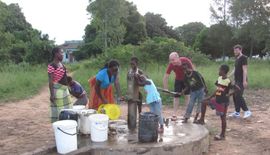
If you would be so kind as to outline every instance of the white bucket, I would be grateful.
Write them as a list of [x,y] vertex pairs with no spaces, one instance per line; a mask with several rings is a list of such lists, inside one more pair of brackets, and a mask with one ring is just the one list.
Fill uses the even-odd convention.
[[79,118],[80,122],[79,131],[83,134],[90,134],[91,130],[90,125],[91,127],[91,123],[89,118],[90,116],[91,115],[96,113],[96,110],[92,109],[86,109],[88,110],[84,109],[86,110],[81,110],[79,114]]
[[85,107],[84,105],[73,105],[73,106],[72,110],[73,108],[77,113],[86,108]]
[[73,120],[62,120],[60,121],[54,122],[53,125],[55,135],[55,139],[57,148],[57,152],[61,154],[65,154],[75,150],[77,150],[77,131],[76,133],[77,122]]
[[107,115],[103,114],[94,114],[89,117],[89,118],[91,122],[91,140],[95,142],[103,142],[107,140],[108,138],[108,127],[109,117]]

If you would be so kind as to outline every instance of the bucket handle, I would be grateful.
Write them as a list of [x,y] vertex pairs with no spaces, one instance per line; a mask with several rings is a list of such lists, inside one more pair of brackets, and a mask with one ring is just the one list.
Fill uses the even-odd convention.
[[58,127],[56,128],[65,134],[72,136],[77,135],[77,133],[71,134],[64,131]]

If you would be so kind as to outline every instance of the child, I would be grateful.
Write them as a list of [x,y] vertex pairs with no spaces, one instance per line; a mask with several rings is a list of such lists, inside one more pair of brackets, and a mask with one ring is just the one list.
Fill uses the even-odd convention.
[[136,74],[138,74],[142,75],[144,73],[138,67],[139,59],[136,57],[132,57],[130,60],[130,65],[131,67],[129,71],[128,70],[127,78],[128,88],[127,92],[129,97],[129,99],[133,100],[132,99],[137,101],[138,112],[139,114],[141,113],[142,105],[142,95],[139,90],[139,86],[136,82],[138,81],[134,78],[136,78]]
[[183,69],[185,74],[184,80],[185,88],[182,93],[183,95],[187,88],[191,90],[190,96],[190,100],[185,113],[183,123],[187,123],[187,122],[190,117],[192,113],[193,108],[196,101],[198,102],[197,104],[197,108],[195,117],[193,123],[196,123],[197,121],[198,116],[201,111],[201,102],[203,101],[205,94],[206,91],[207,93],[207,88],[205,84],[205,82],[203,78],[199,72],[195,71],[191,68],[190,68],[188,64],[184,63],[183,65]]
[[158,130],[159,133],[163,133],[164,131],[164,126],[163,128],[164,121],[163,123],[162,108],[162,103],[160,95],[155,85],[151,79],[147,78],[143,75],[141,75],[137,74],[138,78],[138,84],[141,86],[143,86],[147,94],[146,99],[146,103],[149,104],[150,110],[152,112],[159,116],[159,122],[160,126]]
[[221,131],[220,135],[217,135],[213,138],[216,140],[225,140],[226,122],[226,116],[227,110],[229,103],[229,96],[230,96],[235,92],[229,93],[229,90],[232,88],[230,79],[227,76],[227,74],[229,70],[229,66],[225,65],[221,65],[219,69],[219,77],[215,84],[217,87],[216,91],[211,96],[204,100],[202,107],[201,117],[198,121],[199,124],[205,124],[204,119],[206,111],[206,108],[208,104],[212,109],[216,109],[216,113],[221,119]]
[[68,76],[67,78],[68,84],[70,88],[69,90],[71,95],[72,95],[77,98],[76,103],[75,101],[74,105],[86,105],[88,102],[88,98],[86,94],[86,92],[79,82],[76,81],[71,78],[73,77]]

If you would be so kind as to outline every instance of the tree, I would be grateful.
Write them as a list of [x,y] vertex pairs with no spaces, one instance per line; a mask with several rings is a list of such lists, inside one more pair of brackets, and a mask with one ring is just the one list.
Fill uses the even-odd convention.
[[193,45],[195,42],[196,36],[200,33],[202,29],[206,28],[206,27],[203,23],[199,22],[193,22],[186,24],[182,26],[180,26],[175,29],[178,33],[180,40],[182,40],[185,44],[187,46],[193,46]]
[[91,24],[96,28],[97,32],[97,38],[102,38],[103,41],[104,39],[104,44],[103,49],[105,49],[105,51],[107,47],[119,45],[123,42],[126,31],[124,24],[121,23],[122,18],[126,18],[127,16],[127,9],[125,4],[125,0],[100,0],[92,1],[90,0],[90,3],[87,8],[87,11],[91,14],[92,18]]
[[47,63],[50,55],[49,52],[55,42],[50,41],[48,35],[44,34],[37,30],[32,28],[31,24],[27,22],[18,4],[13,4],[7,5],[0,1],[0,59],[1,63],[20,63],[24,61],[31,63]]
[[155,37],[164,37],[173,38],[177,40],[179,40],[177,33],[172,27],[168,26],[167,27],[167,23],[165,19],[161,17],[161,15],[160,14],[148,13],[150,12],[146,13],[144,17],[145,17],[146,27],[148,37],[152,38]]
[[[242,35],[235,36],[238,37],[243,36],[243,31],[244,32],[248,33],[245,35],[249,38],[246,42],[242,42],[240,43],[245,44],[250,45],[249,54],[250,58],[254,53],[254,49],[255,51],[256,46],[260,45],[264,46],[260,52],[261,53],[266,51],[270,49],[269,41],[270,39],[270,13],[269,8],[270,1],[268,0],[232,0],[232,4],[230,8],[230,9],[234,23],[237,23],[237,27],[241,28],[240,33],[241,31]],[[242,38],[238,38],[239,41]]]
[[218,23],[222,22],[227,24],[230,19],[229,16],[230,18],[230,13],[228,8],[231,6],[231,0],[213,0],[213,2],[210,6],[211,18],[214,22],[214,23]]
[[126,4],[128,8],[128,14],[127,18],[125,18],[124,17],[123,22],[126,28],[126,33],[124,39],[124,44],[130,44],[137,45],[141,42],[145,41],[147,36],[145,22],[143,17],[137,10],[136,6],[129,2],[126,2]]
[[197,48],[205,54],[213,56],[211,57],[213,58],[217,58],[222,56],[223,58],[227,55],[231,55],[232,41],[233,34],[232,31],[231,27],[223,23],[218,23],[220,24],[217,24],[210,26],[210,28],[203,29],[197,37],[196,39],[196,43],[194,45],[195,50]]

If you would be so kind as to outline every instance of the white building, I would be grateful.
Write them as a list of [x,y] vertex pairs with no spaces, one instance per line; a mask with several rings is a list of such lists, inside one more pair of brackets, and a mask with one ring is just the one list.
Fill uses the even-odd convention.
[[81,45],[83,41],[81,40],[72,40],[70,41],[65,41],[65,43],[59,46],[59,47],[63,49],[64,53],[63,62],[67,63],[71,63],[75,61],[75,57],[74,57],[73,53],[79,50],[79,46]]

